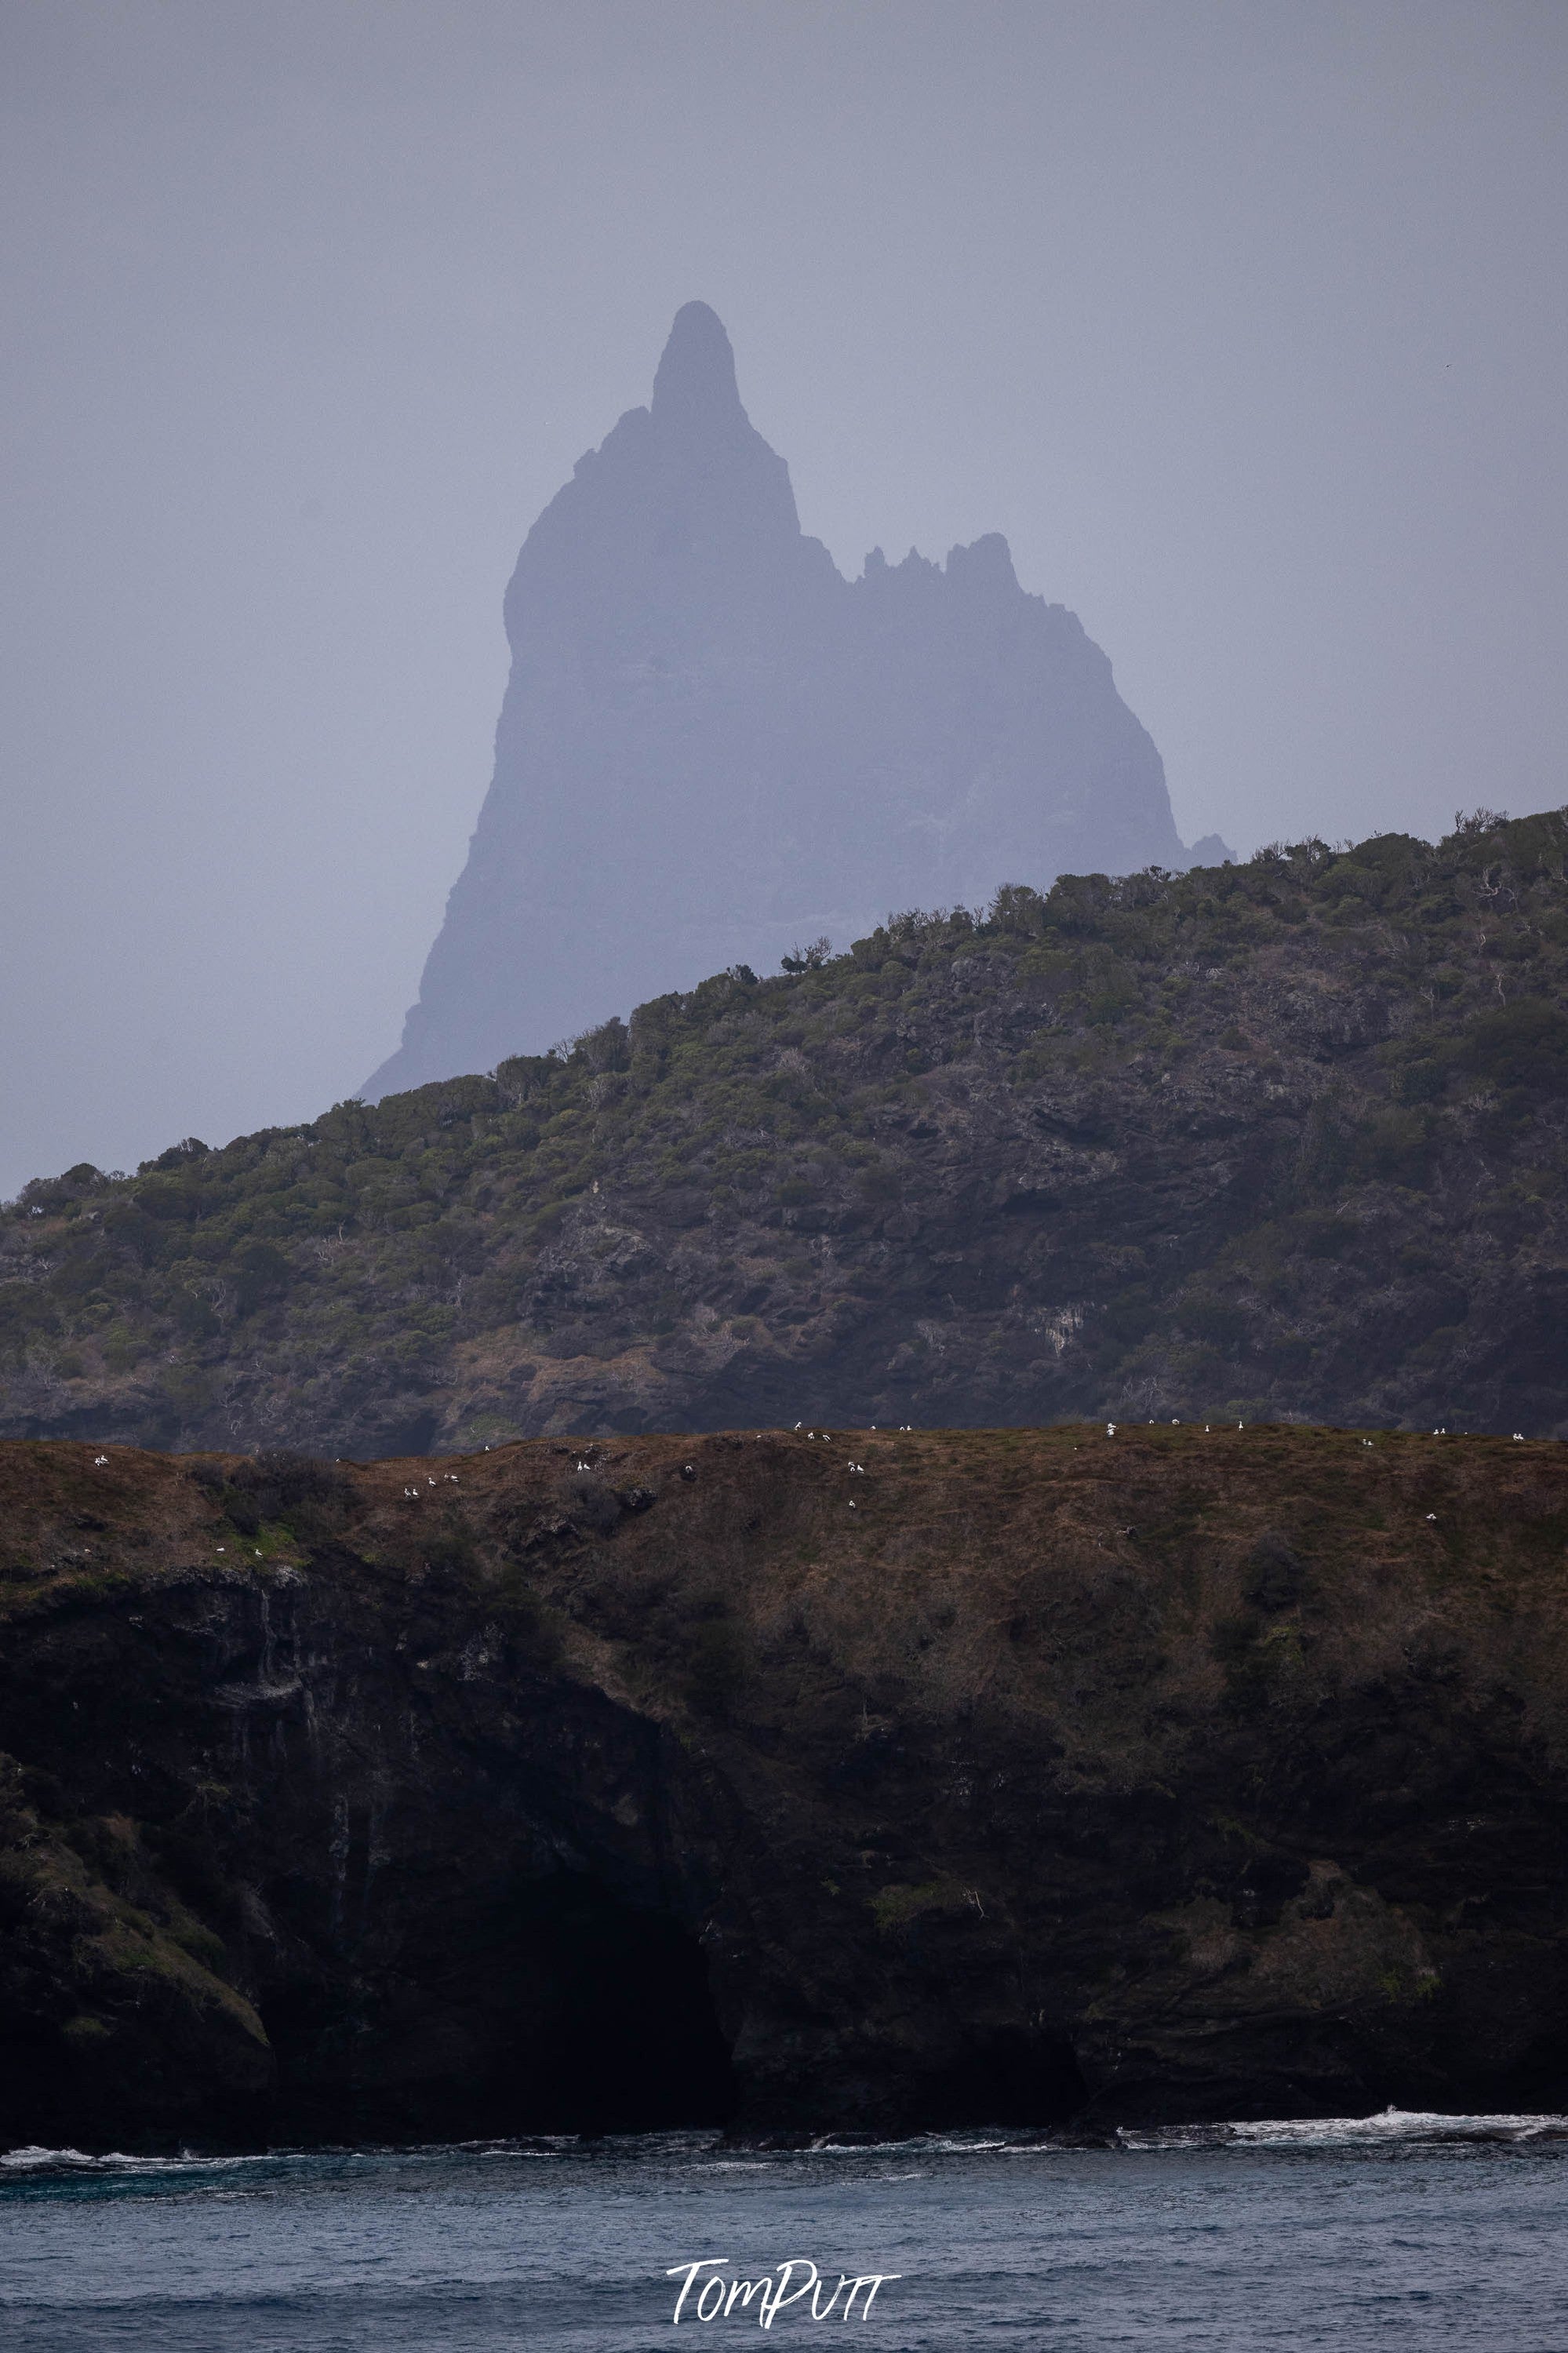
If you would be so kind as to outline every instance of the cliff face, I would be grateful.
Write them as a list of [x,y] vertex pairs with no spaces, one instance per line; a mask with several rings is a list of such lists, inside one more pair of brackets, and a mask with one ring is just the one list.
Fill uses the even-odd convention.
[[740,961],[772,969],[799,942],[866,933],[890,907],[985,902],[1007,874],[1183,863],[1156,749],[1114,691],[1110,664],[1068,612],[1021,591],[1001,537],[953,550],[945,565],[871,555],[859,581],[844,581],[822,543],[801,534],[786,466],[754,430],[741,406],[728,337],[712,311],[695,302],[679,313],[647,407],[630,410],[541,516],[523,547],[504,607],[514,663],[498,730],[495,776],[399,1049],[366,1088],[372,1098],[543,1049],[647,997]]
[[103,1438],[179,1449],[289,1445],[331,1454],[441,1451],[534,1435],[832,1420],[992,1425],[1088,1415],[1353,1421],[1568,1435],[1568,831],[1562,814],[1474,824],[1436,847],[1391,836],[1341,856],[1311,842],[1213,873],[1062,880],[1047,897],[1012,888],[979,923],[965,913],[884,927],[819,967],[760,982],[732,973],[640,1007],[575,1049],[237,1141],[219,1152],[187,1141],[121,1181],[79,1166],[0,1210],[0,1436]]
[[185,1461],[56,1444],[0,1451],[0,2141],[105,2146],[731,2122],[741,2131],[889,2130],[953,2122],[1066,2123],[1418,2107],[1544,2108],[1568,2098],[1568,1472],[1558,1446],[1276,1430],[1099,1427],[1022,1433],[779,1433],[510,1448],[478,1457],[332,1467],[286,1457]]

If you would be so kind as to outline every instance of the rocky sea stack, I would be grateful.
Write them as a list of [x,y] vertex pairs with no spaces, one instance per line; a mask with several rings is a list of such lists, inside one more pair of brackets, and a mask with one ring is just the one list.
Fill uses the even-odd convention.
[[727,2123],[741,2135],[870,2134],[984,2122],[1103,2132],[1122,2122],[1417,2109],[1542,2111],[1568,2103],[1568,1457],[1560,1444],[1297,1430],[1075,1426],[1042,1431],[911,1433],[813,1430],[521,1444],[483,1455],[366,1465],[20,1442],[0,1460],[0,2143],[136,2148]]
[[1008,877],[1185,864],[1155,745],[1116,693],[1109,662],[1069,612],[1020,589],[1005,541],[994,533],[934,564],[913,554],[891,566],[874,550],[859,579],[844,580],[821,542],[802,534],[786,466],[753,428],[740,401],[730,340],[711,309],[693,301],[679,312],[647,406],[630,410],[539,518],[523,548],[504,606],[513,665],[498,730],[495,776],[400,1047],[366,1087],[373,1098],[542,1050],[644,999],[735,963],[774,970],[783,955],[823,934],[843,944],[898,908],[985,903]]

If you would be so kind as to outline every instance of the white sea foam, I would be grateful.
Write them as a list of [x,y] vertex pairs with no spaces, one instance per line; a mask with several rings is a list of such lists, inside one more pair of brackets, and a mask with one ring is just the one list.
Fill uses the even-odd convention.
[[[1568,2115],[1542,2113],[1450,2114],[1390,2109],[1368,2116],[1119,2127],[1102,2147],[1133,2152],[1263,2148],[1310,2150],[1491,2142],[1520,2146],[1568,2140]],[[182,2176],[291,2164],[405,2162],[460,2157],[471,2159],[568,2158],[581,2148],[576,2136],[541,2135],[516,2140],[306,2149],[284,2148],[223,2157],[185,2151],[176,2156],[152,2156],[28,2145],[0,2153],[0,2175],[61,2173]],[[819,2140],[805,2149],[762,2150],[752,2155],[722,2155],[716,2137],[704,2133],[614,2136],[616,2152],[624,2157],[687,2160],[679,2169],[696,2173],[767,2172],[814,2158],[868,2159],[922,2156],[1060,2156],[1082,2153],[1087,2144],[1076,2137],[931,2134],[887,2141]]]
[[1391,2107],[1365,2117],[1237,2123],[1228,2127],[1237,2140],[1254,2145],[1310,2147],[1340,2143],[1360,2145],[1475,2138],[1523,2139],[1568,2136],[1568,2116],[1547,2114],[1460,2115],[1405,2111]]
[[1144,2150],[1226,2147],[1320,2149],[1431,2145],[1444,2143],[1492,2141],[1517,2144],[1568,2138],[1568,2116],[1553,2114],[1447,2114],[1389,2108],[1369,2116],[1303,2119],[1289,2118],[1142,2128],[1121,2127],[1115,2137],[1124,2148]]
[[196,2170],[227,2169],[276,2161],[280,2152],[218,2156],[186,2153],[174,2157],[157,2157],[120,2152],[92,2154],[71,2147],[57,2148],[30,2145],[0,2153],[0,2171],[56,2171],[177,2173]]
[[[69,2147],[54,2148],[33,2145],[0,2153],[0,2168],[19,2171],[40,2169],[127,2170],[177,2170],[198,2160],[178,2158],[151,2158],[119,2152],[94,2154]],[[205,2163],[231,2164],[244,2161],[237,2158],[200,2160]]]

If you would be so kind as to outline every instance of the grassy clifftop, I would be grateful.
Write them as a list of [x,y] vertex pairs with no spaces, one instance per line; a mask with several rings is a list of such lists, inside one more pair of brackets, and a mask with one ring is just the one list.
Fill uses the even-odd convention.
[[1436,847],[1394,835],[1339,851],[1315,841],[1268,849],[1244,866],[1003,890],[988,913],[899,916],[847,953],[761,981],[743,968],[649,1004],[554,1053],[209,1149],[182,1143],[125,1178],[82,1167],[33,1185],[0,1216],[0,1434],[109,1437],[161,1447],[300,1445],[344,1455],[474,1446],[522,1435],[807,1420],[987,1426],[1095,1414],[1568,1430],[1568,817],[1505,821],[1480,813]]

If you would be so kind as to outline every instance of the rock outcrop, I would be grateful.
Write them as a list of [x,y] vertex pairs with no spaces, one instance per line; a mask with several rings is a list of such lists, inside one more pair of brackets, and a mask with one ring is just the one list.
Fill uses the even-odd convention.
[[773,1432],[519,1446],[476,1457],[360,1465],[20,1444],[0,1457],[0,2141],[98,2147],[728,2123],[740,2133],[884,2132],[983,2121],[1101,2131],[1114,2123],[1413,2108],[1543,2110],[1568,2101],[1568,1459],[1560,1444],[1083,1424],[1040,1433]]
[[737,962],[775,969],[782,955],[824,934],[842,944],[899,908],[985,902],[1006,878],[1184,864],[1155,746],[1115,691],[1110,664],[1070,613],[1019,588],[1005,540],[992,533],[935,565],[914,554],[892,566],[875,550],[854,583],[800,529],[786,467],[745,417],[725,330],[703,303],[679,312],[647,406],[628,412],[541,516],[527,539],[505,601],[513,666],[499,726],[494,779],[399,1049],[367,1085],[372,1097],[542,1050],[647,997]]

